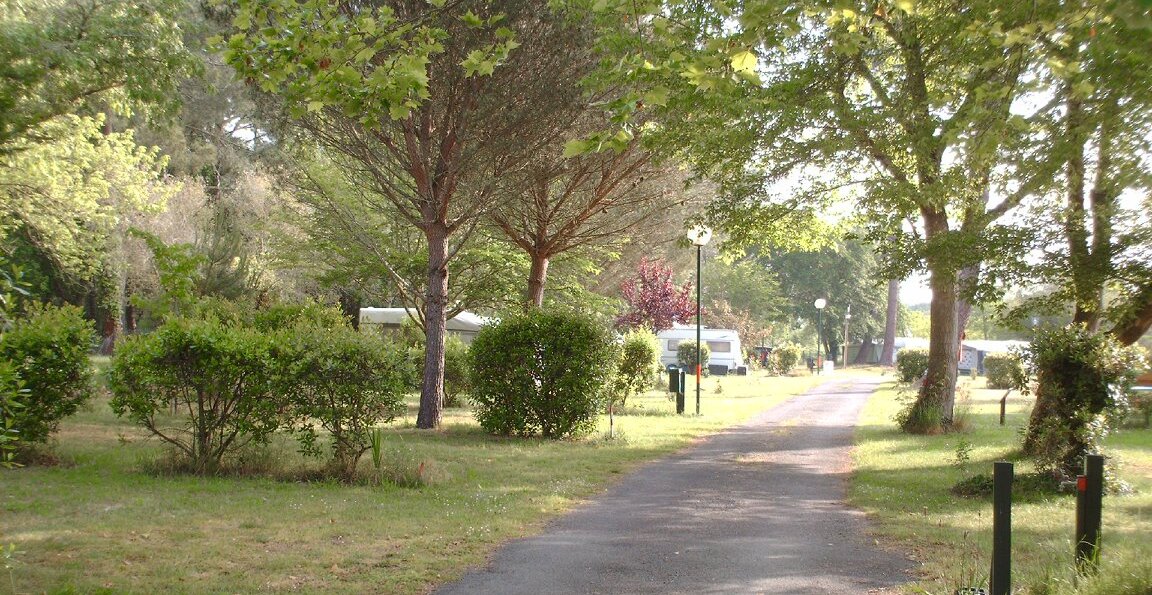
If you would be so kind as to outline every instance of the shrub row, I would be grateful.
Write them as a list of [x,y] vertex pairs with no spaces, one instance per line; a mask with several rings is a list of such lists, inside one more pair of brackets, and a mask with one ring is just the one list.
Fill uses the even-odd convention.
[[362,454],[371,448],[371,427],[395,419],[403,394],[403,362],[398,350],[376,337],[363,335],[347,327],[337,311],[310,305],[249,312],[230,307],[205,309],[197,318],[174,318],[152,334],[127,338],[119,347],[108,374],[114,412],[144,427],[183,454],[191,472],[216,473],[229,457],[249,443],[265,443],[276,430],[287,430],[295,434],[305,454],[318,455],[323,451],[317,425],[331,434],[330,467],[336,474],[350,479]]

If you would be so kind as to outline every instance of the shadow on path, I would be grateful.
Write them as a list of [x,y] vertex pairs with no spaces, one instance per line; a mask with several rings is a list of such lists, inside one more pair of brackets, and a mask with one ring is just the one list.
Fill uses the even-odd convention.
[[881,550],[865,537],[864,515],[843,505],[854,428],[860,409],[881,379],[836,379],[766,411],[747,424],[722,432],[679,454],[646,465],[586,505],[552,523],[542,536],[511,542],[498,551],[488,568],[469,572],[459,581],[440,588],[437,594],[638,593],[863,593],[907,581],[912,562],[896,554]]

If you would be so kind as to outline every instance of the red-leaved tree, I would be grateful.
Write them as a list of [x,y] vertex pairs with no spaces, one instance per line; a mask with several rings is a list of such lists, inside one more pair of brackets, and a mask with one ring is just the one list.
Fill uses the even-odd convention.
[[696,312],[692,296],[693,285],[690,282],[678,287],[673,283],[671,267],[657,260],[649,260],[645,257],[641,259],[636,278],[626,281],[622,286],[623,295],[628,304],[628,310],[616,320],[617,325],[626,328],[646,327],[657,333],[673,327],[674,323],[686,323],[692,320]]

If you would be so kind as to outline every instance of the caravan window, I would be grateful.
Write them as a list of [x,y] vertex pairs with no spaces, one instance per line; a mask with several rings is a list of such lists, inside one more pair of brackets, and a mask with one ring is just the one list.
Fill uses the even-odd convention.
[[668,341],[668,351],[677,352],[679,348],[679,345],[682,340],[680,339],[672,339]]
[[723,341],[707,341],[707,345],[712,353],[731,353],[731,342]]

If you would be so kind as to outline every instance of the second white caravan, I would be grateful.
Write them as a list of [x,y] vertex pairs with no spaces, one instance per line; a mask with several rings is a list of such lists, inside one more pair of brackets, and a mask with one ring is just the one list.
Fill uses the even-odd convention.
[[[742,349],[738,333],[734,330],[728,329],[722,329],[702,328],[700,332],[702,343],[707,345],[710,350],[710,356],[705,366],[725,365],[731,372],[744,365]],[[695,341],[697,331],[695,326],[677,325],[673,328],[656,334],[661,344],[661,361],[663,365],[676,364],[678,347],[681,342],[687,340]]]

